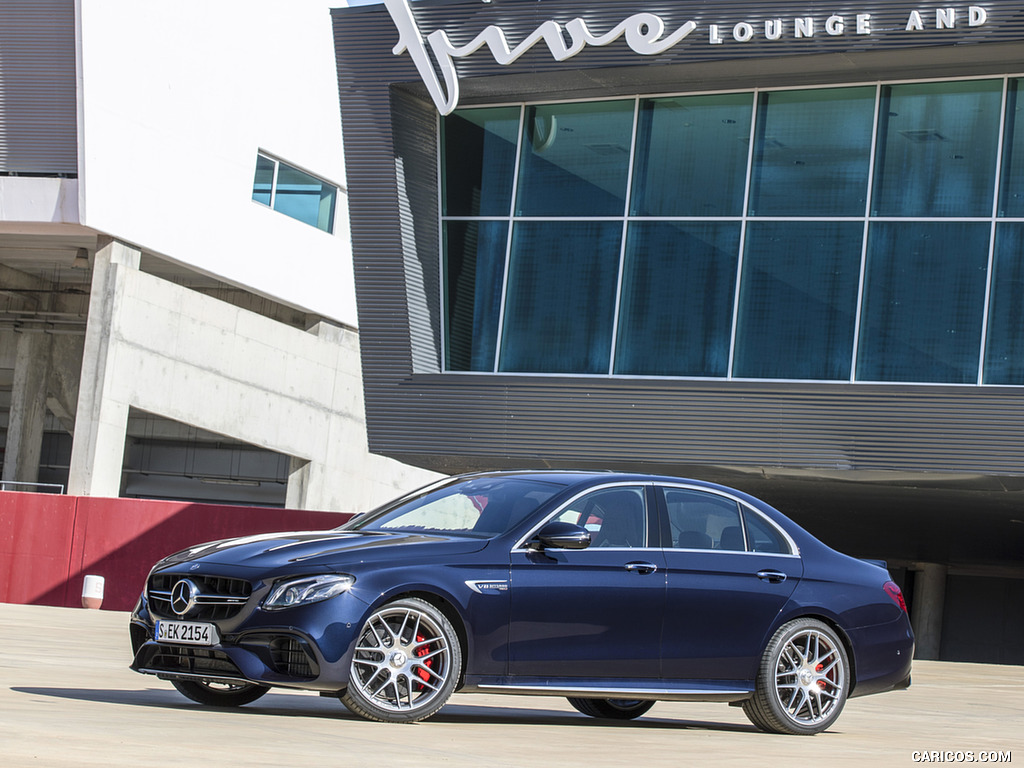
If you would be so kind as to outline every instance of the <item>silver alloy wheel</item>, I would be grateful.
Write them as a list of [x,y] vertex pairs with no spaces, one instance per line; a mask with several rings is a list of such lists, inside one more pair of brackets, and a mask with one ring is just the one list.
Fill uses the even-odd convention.
[[403,719],[421,712],[431,713],[445,701],[453,686],[448,684],[455,673],[452,657],[452,637],[431,613],[416,606],[419,601],[408,600],[387,605],[372,615],[367,621],[357,642],[353,659],[350,689],[355,688],[360,699],[387,713],[392,713]]
[[799,725],[812,726],[829,720],[833,710],[843,702],[846,684],[845,665],[840,651],[830,636],[815,628],[808,628],[789,638],[779,653],[775,674],[774,691],[779,703],[789,718]]

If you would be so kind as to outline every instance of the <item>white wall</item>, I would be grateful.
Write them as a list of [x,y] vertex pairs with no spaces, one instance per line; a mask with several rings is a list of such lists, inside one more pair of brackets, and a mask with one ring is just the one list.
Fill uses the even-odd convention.
[[26,222],[64,224],[79,224],[78,201],[78,180],[52,177],[0,177],[0,232],[18,230],[20,225]]
[[136,0],[77,0],[80,19],[80,92],[79,158],[81,223],[279,301],[355,326],[357,322],[345,196],[339,198],[333,236],[256,203],[250,198],[258,148],[340,185],[344,184],[343,153],[330,8],[345,4],[336,0],[176,0],[170,4]]

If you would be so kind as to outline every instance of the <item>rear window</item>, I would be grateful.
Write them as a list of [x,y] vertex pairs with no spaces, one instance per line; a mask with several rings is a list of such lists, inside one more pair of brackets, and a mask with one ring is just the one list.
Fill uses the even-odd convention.
[[760,516],[748,509],[743,509],[744,519],[751,551],[757,552],[783,554],[792,554],[789,544],[778,530]]

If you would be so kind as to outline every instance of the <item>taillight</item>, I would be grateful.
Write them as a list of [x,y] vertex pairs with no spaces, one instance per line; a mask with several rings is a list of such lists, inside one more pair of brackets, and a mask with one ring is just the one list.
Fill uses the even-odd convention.
[[883,586],[883,589],[886,593],[905,613],[908,612],[907,606],[901,590],[895,582],[891,581],[887,581]]

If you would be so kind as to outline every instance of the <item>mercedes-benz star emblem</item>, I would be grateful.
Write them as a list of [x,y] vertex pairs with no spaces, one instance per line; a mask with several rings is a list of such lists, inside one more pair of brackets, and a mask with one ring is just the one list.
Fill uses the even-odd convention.
[[173,587],[171,593],[171,609],[179,616],[185,616],[196,604],[199,593],[199,589],[195,583],[188,579],[180,579]]

